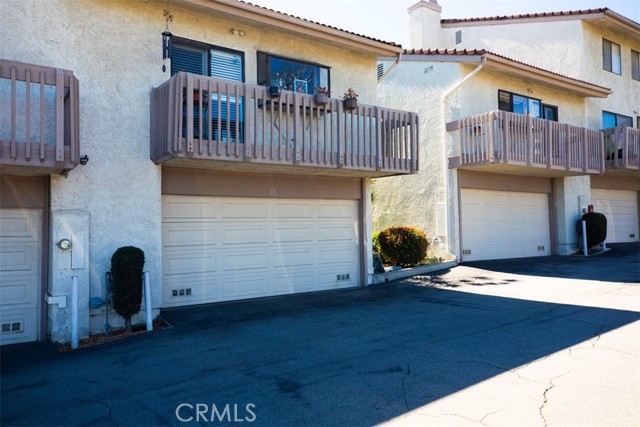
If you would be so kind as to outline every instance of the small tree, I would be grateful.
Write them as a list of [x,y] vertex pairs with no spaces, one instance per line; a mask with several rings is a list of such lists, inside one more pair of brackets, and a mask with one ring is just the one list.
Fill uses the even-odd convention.
[[124,318],[126,331],[130,332],[132,330],[131,323],[131,317],[140,311],[141,306],[144,259],[144,253],[141,249],[131,246],[118,248],[113,255],[111,261],[112,288],[113,296],[113,306],[115,311]]
[[428,246],[428,240],[424,232],[418,228],[405,226],[389,227],[377,234],[377,245],[382,256],[394,265],[407,266],[412,266],[416,265],[426,257]]
[[586,221],[587,247],[590,248],[603,242],[606,240],[607,230],[607,220],[604,214],[595,212],[583,213],[582,220]]

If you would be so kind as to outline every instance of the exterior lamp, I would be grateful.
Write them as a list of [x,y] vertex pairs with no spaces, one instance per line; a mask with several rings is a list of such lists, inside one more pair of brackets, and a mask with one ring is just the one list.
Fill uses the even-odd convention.
[[163,65],[162,68],[163,72],[166,72],[166,67],[165,62],[167,59],[171,59],[172,54],[173,40],[173,34],[167,30],[162,33]]

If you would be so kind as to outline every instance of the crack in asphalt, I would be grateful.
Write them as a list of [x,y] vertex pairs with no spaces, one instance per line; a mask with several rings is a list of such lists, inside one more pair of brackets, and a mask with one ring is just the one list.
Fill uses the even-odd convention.
[[550,379],[548,383],[550,385],[543,391],[543,403],[539,406],[538,411],[544,427],[548,426],[546,418],[543,413],[544,408],[548,402],[548,398],[547,394],[548,394],[550,390],[554,389],[556,386],[553,381],[558,379],[563,376],[571,372],[571,370],[565,372]]

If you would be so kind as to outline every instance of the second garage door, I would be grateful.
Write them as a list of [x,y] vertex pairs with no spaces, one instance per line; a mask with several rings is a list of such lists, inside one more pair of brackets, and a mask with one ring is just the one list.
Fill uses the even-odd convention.
[[358,202],[354,200],[315,200],[183,196],[167,195],[163,198],[163,298],[165,307],[179,306],[358,286],[359,282]]
[[638,196],[636,191],[592,189],[592,201],[595,211],[602,213],[607,217],[607,236],[606,241],[610,243],[639,242],[638,223]]
[[547,194],[469,189],[461,189],[462,240],[462,261],[540,256],[550,255],[549,208]]

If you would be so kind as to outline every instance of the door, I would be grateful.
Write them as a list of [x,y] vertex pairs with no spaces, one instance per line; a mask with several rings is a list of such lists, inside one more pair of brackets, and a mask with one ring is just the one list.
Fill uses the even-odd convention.
[[606,242],[611,243],[639,242],[638,221],[638,191],[614,190],[592,189],[592,202],[595,211],[604,214],[607,219],[607,235]]
[[533,193],[467,189],[461,189],[462,261],[541,256],[550,255],[550,237],[548,195],[544,193]]
[[0,345],[34,341],[39,338],[40,291],[41,281],[41,212],[37,210],[7,209],[0,209]]
[[163,298],[165,307],[189,305],[359,286],[358,202],[354,200],[322,200],[164,195],[163,201]]

